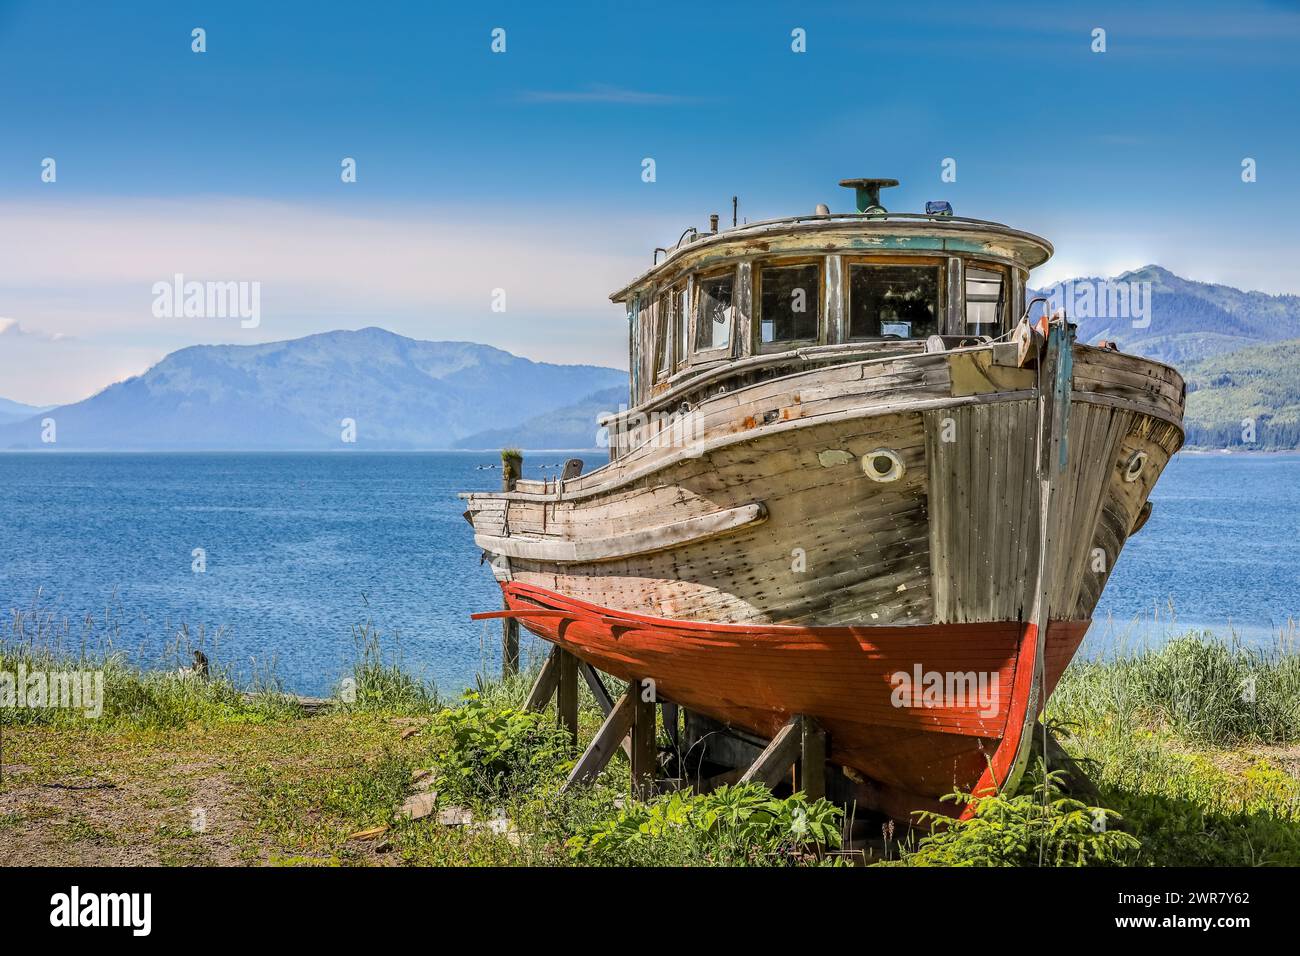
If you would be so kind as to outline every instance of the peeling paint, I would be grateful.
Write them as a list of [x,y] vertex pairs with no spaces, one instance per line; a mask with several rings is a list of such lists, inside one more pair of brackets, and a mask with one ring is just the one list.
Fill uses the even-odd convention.
[[849,452],[839,449],[829,449],[819,453],[818,458],[821,465],[827,468],[845,464],[852,462],[855,456]]

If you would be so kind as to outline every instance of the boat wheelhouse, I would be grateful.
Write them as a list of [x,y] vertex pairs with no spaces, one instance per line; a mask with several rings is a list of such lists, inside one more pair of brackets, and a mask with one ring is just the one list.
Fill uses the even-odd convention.
[[651,680],[661,697],[746,733],[772,738],[795,717],[815,720],[829,735],[829,761],[862,782],[861,800],[893,814],[930,808],[955,787],[983,791],[1019,780],[1037,714],[1086,632],[1095,604],[1126,540],[1147,519],[1151,487],[1182,441],[1183,381],[1173,369],[1140,357],[1077,343],[1064,315],[1028,321],[1027,276],[1053,254],[1047,240],[997,223],[956,217],[940,203],[921,215],[885,212],[878,192],[894,180],[845,180],[855,190],[856,212],[780,219],[685,234],[673,249],[656,250],[653,267],[611,297],[628,308],[630,405],[602,421],[610,437],[610,462],[592,470],[465,496],[475,536],[504,592],[508,615],[577,658],[626,681]]
[[814,215],[758,222],[719,232],[715,216],[710,233],[689,230],[672,250],[655,250],[656,265],[610,298],[627,305],[630,327],[631,399],[638,406],[668,394],[681,395],[683,386],[709,372],[729,372],[737,361],[760,359],[734,370],[778,366],[791,357],[802,363],[835,360],[876,350],[924,351],[934,335],[947,346],[1004,335],[1022,314],[1029,271],[1049,259],[1053,249],[1046,240],[996,223],[937,214],[886,213],[880,205],[879,188],[894,180],[845,180],[857,189],[858,213]]

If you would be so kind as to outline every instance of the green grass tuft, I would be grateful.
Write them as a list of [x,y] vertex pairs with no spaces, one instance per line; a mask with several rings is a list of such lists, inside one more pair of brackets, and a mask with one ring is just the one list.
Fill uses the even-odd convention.
[[357,711],[410,715],[422,715],[436,713],[442,707],[435,683],[413,676],[402,667],[400,660],[386,660],[380,634],[368,623],[354,629],[354,642],[357,652],[351,676],[339,685],[337,694],[344,708]]

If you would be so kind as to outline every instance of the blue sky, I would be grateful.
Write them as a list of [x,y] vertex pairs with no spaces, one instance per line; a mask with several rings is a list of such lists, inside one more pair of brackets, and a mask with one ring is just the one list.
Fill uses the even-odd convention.
[[[0,395],[43,404],[78,399],[186,344],[256,342],[374,323],[414,337],[473,339],[540,359],[625,364],[624,322],[605,296],[648,265],[651,250],[740,198],[741,215],[753,219],[807,212],[818,202],[849,208],[839,178],[894,175],[904,185],[886,196],[892,208],[919,209],[927,198],[950,199],[959,214],[997,219],[1048,236],[1059,253],[1038,281],[1159,263],[1191,277],[1277,292],[1300,292],[1296,255],[1300,3],[1004,4],[634,4],[54,3],[0,2]],[[228,320],[155,318],[150,286],[179,272],[193,278],[261,282],[263,319],[254,330]],[[340,182],[341,158],[356,158],[357,183]],[[207,30],[207,53],[191,52],[192,28]],[[1242,158],[1257,161],[1258,182],[1241,182]],[[957,182],[939,181],[944,158],[957,160]],[[642,158],[655,158],[657,182],[641,182]],[[506,53],[489,50],[494,27],[506,29]],[[43,158],[57,160],[57,182],[41,182]],[[492,289],[507,290],[507,311],[491,312]],[[792,29],[806,30],[807,53],[791,51]],[[1091,52],[1093,29],[1106,30],[1106,53]]]

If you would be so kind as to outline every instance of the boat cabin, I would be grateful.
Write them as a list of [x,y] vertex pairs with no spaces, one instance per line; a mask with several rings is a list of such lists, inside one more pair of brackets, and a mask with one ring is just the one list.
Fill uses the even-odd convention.
[[653,267],[610,298],[626,305],[630,328],[630,403],[643,409],[689,396],[691,381],[727,379],[730,366],[738,374],[765,368],[767,378],[794,359],[804,368],[810,362],[846,360],[861,353],[939,349],[981,343],[1009,332],[1023,312],[1027,274],[1050,257],[1053,248],[1046,240],[993,222],[955,217],[947,203],[928,203],[926,213],[890,213],[880,205],[879,189],[896,180],[862,179],[841,182],[856,190],[856,212],[832,213],[823,205],[812,215],[749,223],[719,232],[716,215],[707,234],[689,228],[674,248],[656,250]]

